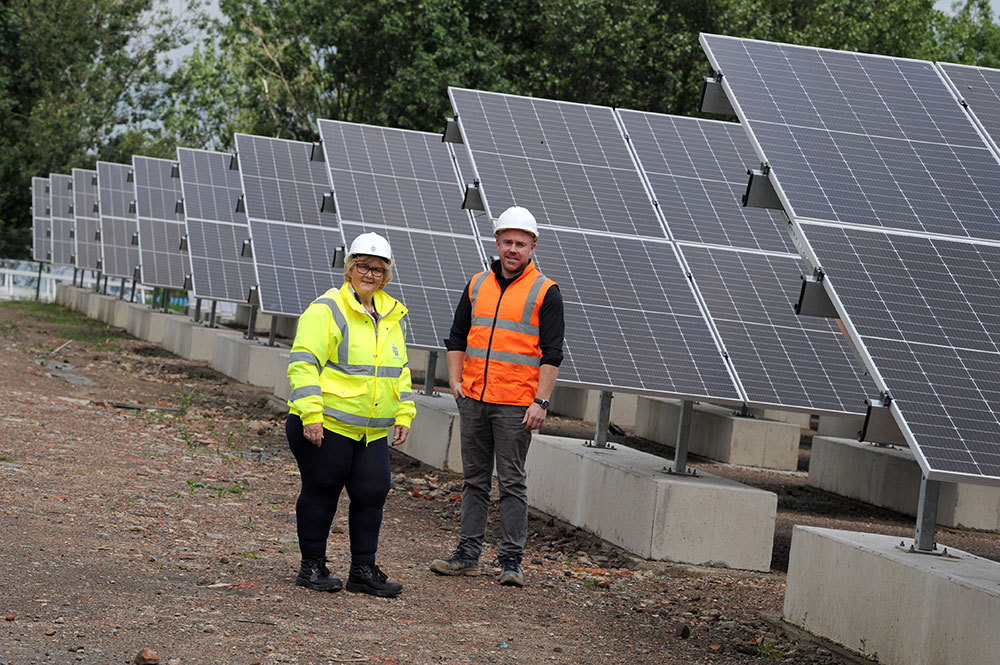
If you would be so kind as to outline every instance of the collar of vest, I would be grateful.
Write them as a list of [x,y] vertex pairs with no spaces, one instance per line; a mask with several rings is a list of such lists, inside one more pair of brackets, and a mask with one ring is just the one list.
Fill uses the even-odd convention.
[[[408,311],[402,303],[380,289],[373,294],[373,300],[380,317],[388,321],[398,320]],[[341,288],[339,293],[345,303],[352,309],[365,317],[369,315],[355,294],[349,281],[345,281]]]

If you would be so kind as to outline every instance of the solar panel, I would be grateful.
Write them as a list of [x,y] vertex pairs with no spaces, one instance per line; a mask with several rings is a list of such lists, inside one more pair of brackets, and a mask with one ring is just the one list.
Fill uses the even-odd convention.
[[741,119],[754,140],[761,159],[769,165],[787,213],[797,219],[815,219],[964,237],[1000,240],[1000,169],[996,158],[970,122],[932,62],[835,51],[703,34],[700,39]]
[[235,135],[244,205],[250,228],[261,312],[298,317],[311,301],[333,286],[341,283],[342,277],[331,267],[335,250],[344,244],[336,215],[331,211],[323,212],[323,198],[330,194],[329,177],[324,163],[310,160],[313,145],[303,142],[240,134]]
[[743,128],[738,124],[626,110],[617,110],[674,240],[797,254],[781,214],[759,208],[746,208],[739,203],[747,182],[747,167],[757,166],[757,158]]
[[49,185],[49,179],[45,177],[32,177],[32,199],[33,257],[35,261],[45,262],[50,260],[50,253],[51,249],[49,236],[51,232]]
[[937,63],[938,67],[950,82],[958,95],[972,115],[981,126],[995,147],[1000,146],[1000,118],[997,114],[1000,109],[1000,70],[990,68],[946,63]]
[[134,183],[128,179],[132,169],[130,165],[97,161],[98,181],[98,204],[101,226],[101,240],[105,275],[133,279],[135,269],[139,266],[139,247],[132,244],[132,238],[137,233],[138,225],[136,215],[132,207],[135,201]]
[[177,148],[184,205],[184,214],[192,272],[192,286],[195,297],[236,302],[246,302],[251,288],[256,284],[253,258],[241,256],[244,243],[251,237],[245,213],[236,209],[242,191],[239,172],[230,168],[231,154],[183,148]]
[[665,239],[665,231],[655,213],[611,108],[454,88],[448,88],[478,179],[483,183],[487,209],[494,217],[510,205],[521,205],[532,211],[540,224],[577,229],[619,233]]
[[76,265],[83,269],[100,270],[102,265],[101,246],[99,235],[100,220],[97,205],[97,197],[96,170],[73,168],[73,181],[75,232],[75,245]]
[[565,305],[564,361],[560,369],[560,380],[603,389],[628,389],[739,405],[743,401],[686,277],[671,242],[550,228],[542,230],[535,254],[540,270],[559,284]]
[[49,178],[50,188],[50,201],[49,205],[51,221],[51,263],[59,265],[74,265],[74,230],[72,176],[62,174],[50,174]]
[[136,208],[139,232],[139,251],[143,282],[147,285],[170,289],[184,289],[187,278],[190,274],[190,260],[186,252],[180,249],[182,238],[185,234],[184,215],[178,209],[178,203],[182,198],[180,179],[174,176],[174,162],[170,160],[138,156],[133,156],[134,181],[136,194]]
[[374,231],[387,237],[394,253],[393,280],[386,290],[409,308],[408,342],[422,348],[441,349],[448,334],[454,309],[469,277],[483,269],[483,256],[469,215],[461,209],[462,190],[449,146],[436,134],[324,120],[319,123],[341,226],[347,243],[360,233]]
[[804,266],[799,256],[754,252],[681,243],[679,248],[695,279],[695,285],[702,297],[750,402],[756,407],[798,408],[814,412],[864,414],[865,398],[877,394],[847,342],[845,335],[834,321],[827,318],[796,316],[794,309]]
[[914,453],[931,479],[982,482],[984,475],[1000,481],[1000,296],[1000,284],[995,271],[1000,262],[1000,246],[803,222],[800,227],[827,279],[848,314],[846,318],[878,371],[885,388],[917,444]]

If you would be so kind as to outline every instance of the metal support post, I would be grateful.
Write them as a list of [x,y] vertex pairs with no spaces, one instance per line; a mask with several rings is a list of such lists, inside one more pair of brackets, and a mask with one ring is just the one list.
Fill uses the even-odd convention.
[[427,361],[425,369],[425,374],[423,394],[426,395],[431,396],[435,395],[434,387],[436,375],[436,370],[438,355],[438,351],[429,351],[427,357]]
[[122,277],[121,279],[120,286],[119,299],[123,300],[125,291],[126,278]]
[[158,306],[159,298],[159,291],[160,291],[159,287],[153,287],[152,291],[152,295],[151,308],[155,310]]
[[201,309],[202,299],[200,298],[196,298],[196,303],[194,317],[194,322],[200,322]]
[[107,274],[103,275],[103,289],[104,295],[107,295],[108,276],[106,275]]
[[[130,299],[129,302],[135,302],[136,281],[133,278],[132,282]],[[123,278],[123,282],[124,284],[124,280]]]
[[40,260],[39,264],[38,279],[37,278],[35,297],[35,301],[39,301],[40,297],[40,288],[42,280],[43,269],[44,265]]
[[[74,267],[73,279],[72,284],[73,286],[77,286],[77,282],[78,268]],[[81,286],[82,284],[82,275],[81,277]]]
[[675,448],[675,457],[673,466],[669,470],[670,474],[683,475],[696,475],[695,470],[687,468],[687,461],[691,427],[693,416],[693,401],[684,399],[679,417],[677,438]]
[[209,328],[216,328],[216,314],[217,300],[212,300],[212,306],[210,311],[210,315]]
[[614,450],[614,446],[608,445],[608,431],[610,423],[610,414],[613,395],[611,391],[601,391],[600,394],[597,421],[595,431],[594,439],[590,447]]
[[246,335],[246,339],[251,340],[255,339],[255,331],[257,311],[257,305],[251,305],[250,308],[249,318],[247,331]]
[[163,313],[169,313],[170,290],[165,288],[162,290],[163,304]]
[[269,335],[267,345],[272,347],[275,346],[276,330],[277,326],[278,318],[277,316],[272,316],[269,329]]
[[911,550],[922,553],[938,553],[935,541],[940,481],[928,480],[926,476],[922,476],[918,503],[917,520],[915,536],[915,541]]

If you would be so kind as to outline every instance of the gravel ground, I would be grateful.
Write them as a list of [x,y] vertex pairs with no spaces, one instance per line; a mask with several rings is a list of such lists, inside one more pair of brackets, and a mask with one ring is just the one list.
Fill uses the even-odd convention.
[[[268,390],[237,384],[209,369],[54,306],[4,303],[0,313],[0,530],[3,534],[0,577],[0,663],[130,663],[142,648],[154,650],[163,664],[214,663],[574,663],[813,663],[821,665],[867,661],[779,621],[792,523],[912,535],[913,519],[809,489],[804,473],[774,473],[695,461],[695,465],[778,493],[779,511],[772,573],[759,573],[640,561],[582,531],[541,514],[532,514],[525,566],[526,588],[499,587],[494,577],[443,579],[427,571],[431,559],[449,552],[456,542],[461,480],[393,453],[394,482],[385,510],[379,564],[406,589],[396,600],[347,593],[319,594],[292,585],[298,562],[294,515],[299,476],[283,436],[283,417],[271,410]],[[942,529],[940,542],[996,559],[1000,548],[997,535]],[[344,496],[329,544],[330,567],[345,577],[349,559]],[[586,431],[580,422],[552,418],[552,432]],[[485,557],[495,555],[496,525],[492,523]],[[626,444],[649,448],[650,443],[625,436]]]

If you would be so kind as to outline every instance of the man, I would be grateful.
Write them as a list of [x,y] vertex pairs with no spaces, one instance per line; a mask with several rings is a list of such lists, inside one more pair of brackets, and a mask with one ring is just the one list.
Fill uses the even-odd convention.
[[515,206],[504,211],[493,224],[500,259],[470,280],[457,306],[449,337],[445,342],[448,353],[449,383],[460,410],[464,482],[459,545],[450,558],[433,560],[430,570],[441,575],[480,575],[479,559],[485,535],[495,457],[500,497],[501,541],[498,554],[501,585],[523,587],[524,580],[520,565],[527,534],[527,501],[525,460],[533,430],[542,427],[561,361],[564,326],[563,304],[558,286],[539,272],[532,259],[538,235],[537,222],[527,209]]

